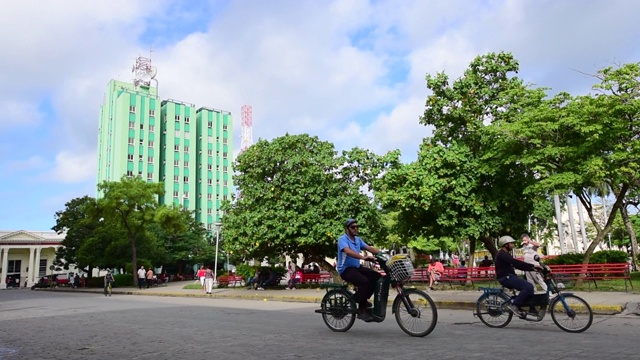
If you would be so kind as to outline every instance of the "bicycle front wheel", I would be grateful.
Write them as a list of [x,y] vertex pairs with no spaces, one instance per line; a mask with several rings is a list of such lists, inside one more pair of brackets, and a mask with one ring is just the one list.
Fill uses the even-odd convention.
[[572,294],[559,294],[551,301],[550,308],[551,316],[555,324],[561,329],[568,332],[575,333],[583,332],[591,326],[593,319],[593,314],[589,304],[584,299]]
[[436,325],[438,316],[436,306],[434,302],[429,295],[422,291],[417,289],[406,289],[404,292],[404,298],[408,304],[403,301],[403,295],[399,294],[395,298],[392,309],[395,314],[396,320],[401,329],[410,336],[419,337],[423,337],[432,332]]
[[479,318],[486,326],[494,328],[502,328],[509,324],[512,319],[513,314],[502,306],[510,298],[504,293],[488,293],[483,295],[477,300],[476,307],[476,314]]
[[351,297],[349,293],[343,290],[330,290],[323,298],[321,304],[322,312],[322,316],[325,323],[332,331],[341,332],[347,332],[353,325],[356,318],[357,310],[355,300]]

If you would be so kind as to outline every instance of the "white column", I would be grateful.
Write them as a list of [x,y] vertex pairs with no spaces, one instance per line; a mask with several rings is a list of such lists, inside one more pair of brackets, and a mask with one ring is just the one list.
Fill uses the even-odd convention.
[[30,247],[29,250],[30,254],[29,258],[29,262],[27,276],[27,282],[28,282],[27,286],[32,286],[34,282],[34,269],[38,268],[34,265],[34,257],[35,247]]
[[8,255],[9,249],[10,248],[6,247],[4,248],[0,248],[0,253],[2,260],[2,270],[0,274],[0,289],[6,289],[7,286],[6,281],[7,274],[8,260]]
[[41,247],[38,246],[35,250],[34,272],[34,280],[35,282],[39,281],[39,269],[40,259]]

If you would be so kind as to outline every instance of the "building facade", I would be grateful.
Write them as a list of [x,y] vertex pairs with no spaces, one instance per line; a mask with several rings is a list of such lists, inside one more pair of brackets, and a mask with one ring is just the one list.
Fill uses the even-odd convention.
[[192,104],[174,100],[159,100],[156,88],[143,83],[136,84],[112,80],[108,84],[104,103],[101,108],[98,145],[98,183],[105,181],[118,181],[123,176],[137,176],[149,182],[163,182],[165,194],[159,198],[160,204],[175,204],[194,212],[196,219],[212,231],[222,215],[220,208],[222,201],[230,198],[233,186],[231,177],[233,120],[230,112],[204,107],[197,108]]
[[58,234],[52,231],[46,232],[34,232],[21,230],[19,231],[0,231],[0,280],[1,278],[0,288],[30,286],[36,283],[42,277],[53,273],[55,271],[51,267],[55,259],[55,253],[64,238],[64,234]]

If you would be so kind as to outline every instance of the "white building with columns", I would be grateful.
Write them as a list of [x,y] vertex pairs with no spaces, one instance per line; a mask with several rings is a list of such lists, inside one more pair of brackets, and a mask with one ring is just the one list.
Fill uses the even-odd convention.
[[0,290],[9,287],[25,286],[25,280],[28,287],[39,281],[40,277],[51,274],[53,272],[50,268],[54,261],[56,249],[61,246],[61,242],[65,238],[65,234],[58,234],[53,231],[30,231],[20,230],[18,231],[0,231]]

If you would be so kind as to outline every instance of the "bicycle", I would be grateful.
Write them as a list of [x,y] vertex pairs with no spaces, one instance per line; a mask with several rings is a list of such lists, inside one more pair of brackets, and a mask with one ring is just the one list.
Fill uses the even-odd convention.
[[[553,321],[560,329],[572,333],[579,333],[585,331],[591,326],[593,319],[593,313],[591,308],[585,300],[569,292],[562,293],[565,287],[563,283],[556,281],[550,269],[547,265],[540,263],[542,268],[541,272],[547,285],[547,292],[543,294],[535,294],[530,297],[524,307],[529,307],[529,312],[517,315],[519,318],[527,321],[538,322],[544,319],[548,308]],[[514,314],[507,306],[516,295],[516,291],[511,288],[512,296],[508,295],[504,288],[493,288],[481,287],[483,293],[476,302],[476,309],[474,313],[485,325],[495,328],[502,328],[509,324]],[[558,294],[549,302],[549,294]]]
[[[437,323],[437,311],[435,303],[429,295],[423,291],[413,288],[404,289],[404,285],[413,275],[413,267],[406,255],[397,255],[392,257],[386,253],[380,253],[374,257],[385,274],[375,283],[374,302],[372,312],[373,322],[379,323],[385,320],[390,287],[396,288],[397,294],[391,308],[398,324],[403,331],[409,335],[416,337],[424,337],[433,331]],[[321,302],[321,309],[314,311],[321,314],[325,323],[332,331],[341,332],[346,332],[353,326],[357,315],[357,307],[353,292],[348,289],[348,284],[341,284],[332,283],[320,285],[328,290]]]
[[107,283],[104,289],[104,293],[105,297],[108,296],[110,297],[112,293],[112,289],[111,282],[107,282]]

